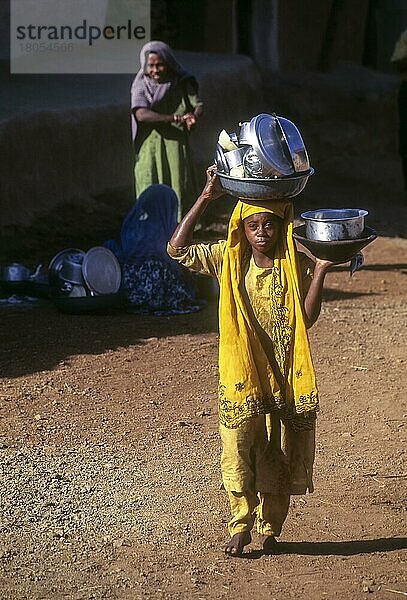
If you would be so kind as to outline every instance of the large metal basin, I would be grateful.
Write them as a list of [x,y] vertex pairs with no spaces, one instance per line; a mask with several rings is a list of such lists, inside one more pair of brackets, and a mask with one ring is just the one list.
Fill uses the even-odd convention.
[[217,174],[221,184],[226,193],[242,200],[247,199],[278,199],[296,197],[305,187],[309,177],[314,173],[314,169],[310,167],[310,170],[306,173],[280,178],[235,178],[218,171]]

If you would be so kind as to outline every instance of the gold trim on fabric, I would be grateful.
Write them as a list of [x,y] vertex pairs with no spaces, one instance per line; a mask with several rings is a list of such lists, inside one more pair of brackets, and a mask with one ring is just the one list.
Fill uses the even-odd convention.
[[234,429],[238,427],[249,418],[255,417],[264,414],[275,412],[279,414],[281,419],[289,424],[294,429],[299,431],[311,429],[314,425],[316,414],[319,409],[319,399],[317,390],[313,390],[308,394],[301,395],[295,402],[295,409],[290,410],[279,395],[264,395],[259,397],[247,396],[242,400],[233,402],[227,398],[225,393],[226,387],[220,383],[219,386],[219,401],[218,403],[220,423],[227,428]]

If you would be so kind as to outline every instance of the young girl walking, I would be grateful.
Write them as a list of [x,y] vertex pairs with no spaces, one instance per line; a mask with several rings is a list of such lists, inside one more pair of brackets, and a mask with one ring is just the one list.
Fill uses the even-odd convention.
[[333,263],[318,259],[314,261],[296,250],[292,237],[293,207],[291,200],[238,201],[230,217],[227,240],[207,244],[193,243],[194,227],[209,204],[224,194],[216,174],[216,166],[207,168],[205,187],[191,209],[179,224],[168,245],[169,255],[191,270],[217,277],[220,286],[219,309],[219,415],[222,446],[221,467],[223,485],[229,496],[231,515],[228,525],[230,539],[225,546],[225,553],[239,557],[247,544],[251,543],[251,531],[256,520],[264,552],[272,552],[287,516],[291,494],[302,494],[313,491],[312,477],[315,445],[315,423],[318,406],[318,394],[307,332],[319,316],[325,275]]

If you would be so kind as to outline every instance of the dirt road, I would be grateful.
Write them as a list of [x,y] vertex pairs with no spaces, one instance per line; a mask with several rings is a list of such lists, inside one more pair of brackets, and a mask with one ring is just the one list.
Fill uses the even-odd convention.
[[256,536],[242,559],[227,559],[220,549],[227,536],[228,503],[220,487],[216,402],[217,364],[217,320],[215,303],[196,315],[176,317],[139,317],[119,312],[108,317],[60,315],[46,299],[31,308],[0,309],[2,344],[1,423],[0,456],[2,466],[1,503],[0,598],[5,599],[201,599],[235,598],[284,599],[396,599],[407,595],[406,458],[407,406],[406,399],[407,239],[379,237],[365,252],[365,267],[352,278],[344,266],[329,274],[321,318],[310,332],[322,400],[319,422],[314,495],[293,498],[278,556],[263,556]]

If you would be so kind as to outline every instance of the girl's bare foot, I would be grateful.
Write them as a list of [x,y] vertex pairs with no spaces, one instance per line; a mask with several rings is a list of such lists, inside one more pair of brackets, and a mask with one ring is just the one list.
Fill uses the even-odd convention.
[[227,556],[233,556],[237,557],[242,555],[244,547],[251,542],[251,536],[250,532],[241,532],[243,533],[238,533],[233,536],[225,546],[224,550]]
[[275,554],[277,550],[278,543],[274,536],[266,535],[265,534],[262,538],[262,543],[263,551],[267,554]]

